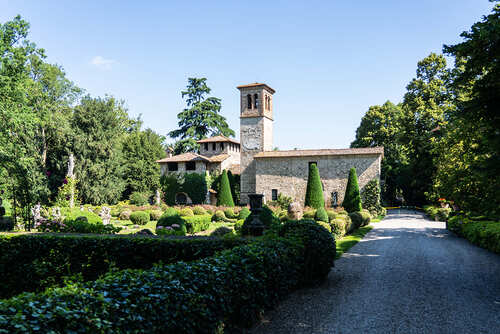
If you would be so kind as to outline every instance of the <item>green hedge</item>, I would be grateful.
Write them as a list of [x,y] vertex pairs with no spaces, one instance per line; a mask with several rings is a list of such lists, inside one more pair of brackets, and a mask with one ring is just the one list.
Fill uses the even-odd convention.
[[474,244],[491,251],[500,254],[500,222],[490,221],[476,221],[460,216],[454,216],[448,220],[447,225],[448,229],[456,233],[460,236],[465,238]]
[[133,223],[139,225],[146,225],[150,220],[150,213],[142,211],[135,211],[130,215],[130,219],[132,222]]
[[199,232],[209,229],[212,218],[212,215],[206,214],[204,215],[196,215],[191,217],[187,216],[182,218],[185,222],[186,230],[187,228],[187,233],[193,234]]
[[40,294],[24,294],[3,302],[0,306],[0,329],[8,333],[52,332],[63,333],[217,333],[243,327],[250,327],[261,315],[263,311],[272,307],[291,291],[308,283],[318,282],[324,279],[332,266],[335,255],[335,243],[329,232],[314,222],[304,221],[286,224],[280,233],[288,239],[272,239],[238,247],[215,256],[189,263],[181,262],[169,265],[156,266],[149,270],[128,270],[109,274],[102,279],[80,285],[72,285],[62,288],[49,290]]
[[367,211],[362,211],[358,212],[353,212],[348,215],[351,219],[354,226],[353,229],[356,229],[360,227],[365,226],[369,224],[371,219],[370,213]]
[[305,203],[304,205],[317,209],[324,206],[323,188],[320,177],[319,170],[316,163],[309,164],[309,169],[308,180],[306,188]]
[[221,250],[231,248],[244,242],[240,239],[222,240],[207,238],[172,239],[122,236],[105,236],[55,235],[34,235],[0,236],[0,298],[12,296],[24,291],[38,291],[46,287],[57,285],[63,282],[63,277],[77,274],[81,274],[84,280],[93,280],[105,273],[113,266],[119,269],[132,268],[150,268],[155,262],[172,263],[180,260],[190,261],[210,256]]

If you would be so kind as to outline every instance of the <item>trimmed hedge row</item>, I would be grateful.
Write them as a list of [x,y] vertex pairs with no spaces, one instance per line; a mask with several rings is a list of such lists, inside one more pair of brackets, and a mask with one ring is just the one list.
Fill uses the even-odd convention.
[[143,333],[215,333],[242,327],[249,327],[264,310],[273,306],[290,291],[307,283],[323,280],[328,273],[335,257],[335,241],[327,231],[314,222],[308,221],[286,223],[279,234],[288,238],[264,240],[223,252],[216,256],[189,263],[181,262],[169,265],[156,266],[149,270],[127,270],[109,274],[102,279],[80,285],[70,285],[64,288],[52,289],[40,294],[24,294],[5,301],[0,306],[0,330],[6,333],[52,332],[77,333]]
[[447,221],[447,228],[460,236],[465,238],[474,244],[491,251],[500,254],[500,222],[490,221],[475,221],[459,216],[454,216]]
[[208,214],[203,215],[187,216],[181,218],[185,221],[187,232],[191,234],[207,230],[210,226],[211,221],[212,219],[212,215]]
[[99,236],[65,235],[25,235],[0,237],[0,298],[5,298],[26,291],[39,291],[45,288],[63,283],[65,276],[81,275],[84,281],[93,280],[113,268],[124,269],[128,268],[145,269],[150,268],[156,263],[171,263],[179,261],[190,261],[214,255],[216,252],[246,243],[243,239],[230,239],[204,238],[174,239],[122,236]]

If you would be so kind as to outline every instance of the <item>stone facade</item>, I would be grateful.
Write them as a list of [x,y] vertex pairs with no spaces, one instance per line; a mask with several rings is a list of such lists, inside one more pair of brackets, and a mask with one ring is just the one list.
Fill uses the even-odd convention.
[[323,187],[323,193],[327,206],[331,204],[332,200],[332,193],[337,192],[338,196],[338,205],[342,203],[344,197],[349,171],[351,167],[355,167],[358,175],[359,185],[361,190],[370,180],[380,177],[380,173],[381,153],[376,154],[356,155],[297,156],[283,157],[255,158],[256,176],[256,192],[264,195],[267,201],[272,200],[272,190],[276,188],[276,192],[288,196],[302,203],[304,203],[307,184],[308,172],[310,162],[316,162],[318,167]]
[[168,171],[168,165],[169,164],[165,163],[160,164],[160,171],[161,175],[175,173],[195,173],[204,174],[207,169],[207,163],[203,161],[195,161],[195,170],[187,170],[186,167],[186,163],[188,162],[177,162],[177,171]]

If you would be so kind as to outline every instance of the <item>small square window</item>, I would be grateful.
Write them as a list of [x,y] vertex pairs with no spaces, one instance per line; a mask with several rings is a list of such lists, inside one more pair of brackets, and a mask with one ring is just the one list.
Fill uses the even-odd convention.
[[188,161],[190,162],[186,162],[186,170],[190,170],[191,171],[196,170],[196,162],[194,161]]
[[205,151],[208,151],[208,143],[204,143],[204,147]]
[[216,143],[214,143],[216,142],[212,143],[212,150],[216,151]]
[[224,143],[220,143],[220,146],[221,150],[224,150]]
[[278,190],[276,189],[272,189],[272,201],[274,201],[278,200]]
[[178,163],[176,162],[168,162],[168,171],[177,171],[178,169]]

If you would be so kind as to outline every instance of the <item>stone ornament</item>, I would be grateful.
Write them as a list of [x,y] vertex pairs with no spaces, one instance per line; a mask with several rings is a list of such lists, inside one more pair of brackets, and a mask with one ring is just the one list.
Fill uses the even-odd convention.
[[101,217],[103,224],[108,225],[106,224],[110,224],[111,216],[111,210],[109,207],[103,206],[99,214],[100,218]]
[[300,203],[298,202],[293,202],[289,204],[288,209],[288,216],[290,219],[297,220],[301,219],[303,214],[303,209]]

